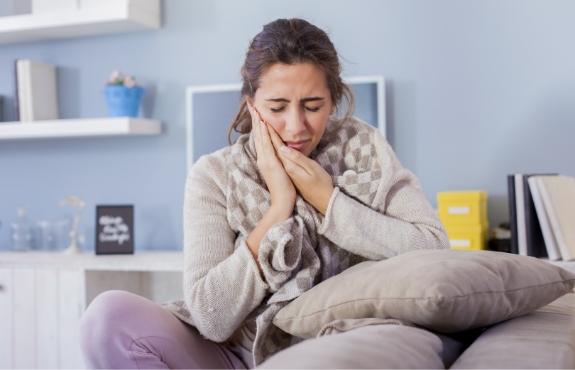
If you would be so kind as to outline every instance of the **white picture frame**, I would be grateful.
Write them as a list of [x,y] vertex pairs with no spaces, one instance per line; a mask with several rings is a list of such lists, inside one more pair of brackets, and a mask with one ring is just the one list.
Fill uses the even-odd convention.
[[[190,86],[186,88],[186,171],[188,171],[195,161],[194,154],[194,129],[197,124],[194,121],[194,101],[198,98],[200,94],[238,92],[238,98],[242,85],[240,82],[235,84],[226,84],[208,85]],[[344,78],[345,82],[353,87],[353,85],[371,84],[375,84],[375,90],[376,94],[375,98],[377,113],[377,127],[385,139],[386,135],[386,118],[385,95],[385,81],[384,76],[377,75],[371,76],[357,76]],[[229,121],[228,126],[232,123]]]

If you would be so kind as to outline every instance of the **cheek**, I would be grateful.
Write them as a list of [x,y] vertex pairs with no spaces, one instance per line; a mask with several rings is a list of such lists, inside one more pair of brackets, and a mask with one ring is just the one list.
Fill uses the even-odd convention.
[[277,133],[281,135],[281,133],[285,124],[281,118],[277,117],[276,117],[272,114],[268,114],[266,115],[261,115],[263,120],[267,123],[271,125]]
[[311,123],[310,124],[310,127],[314,134],[314,135],[318,135],[321,136],[325,130],[328,120],[329,116],[325,116],[321,115],[323,116],[315,116],[307,122]]

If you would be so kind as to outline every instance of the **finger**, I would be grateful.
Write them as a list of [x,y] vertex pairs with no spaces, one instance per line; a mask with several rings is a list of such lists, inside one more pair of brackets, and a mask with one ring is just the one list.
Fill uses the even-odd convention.
[[262,146],[266,156],[276,156],[276,154],[270,137],[269,128],[268,130],[269,125],[268,125],[262,121],[260,121],[261,128]]
[[[288,166],[294,167],[298,165],[289,160],[286,157],[282,155],[281,148],[284,144],[283,140],[271,125],[267,124],[267,126],[270,136],[274,151],[276,155],[286,170]],[[295,169],[291,168],[292,172]]]
[[304,170],[309,174],[313,174],[314,170],[314,165],[316,162],[302,154],[302,153],[283,144],[280,149],[281,155],[294,164],[300,167]]
[[254,106],[250,106],[250,111],[252,118],[252,128],[254,135],[254,141],[256,149],[256,154],[263,156],[265,156],[262,144],[261,131],[261,127],[259,114]]
[[279,153],[282,146],[285,145],[283,141],[279,135],[271,125],[267,124],[267,126],[274,149]]
[[[277,132],[272,128],[270,130],[270,133],[271,138],[278,157],[281,161],[285,168],[290,170],[290,172],[302,175],[312,172],[302,166],[303,162],[294,157],[290,156],[291,152],[296,152],[304,157],[299,151],[292,149],[285,145],[285,144]],[[302,169],[306,173],[299,173]]]
[[301,180],[307,179],[313,175],[298,163],[289,158],[290,153],[286,152],[289,151],[293,152],[297,151],[286,146],[282,146],[278,155],[283,164],[284,168],[295,184],[301,183]]
[[[276,155],[281,162],[285,169],[293,173],[297,173],[302,170],[301,166],[293,161],[290,161],[284,154],[281,149],[285,145],[283,141],[279,135],[271,125],[266,124],[267,129],[268,129],[272,144],[274,148]],[[301,174],[308,173],[306,172]]]
[[[266,124],[272,143],[280,159],[284,158],[289,160],[294,164],[307,170],[305,171],[311,173],[310,163],[308,162],[313,161],[306,157],[298,151],[292,149],[285,145],[285,144],[279,135],[271,125]],[[297,154],[293,153],[290,157],[290,152],[296,152]]]
[[257,112],[253,106],[249,106],[251,118],[252,120],[252,130],[254,131],[254,135],[255,135],[259,136],[260,132],[259,127],[255,124],[259,122],[259,121]]
[[279,135],[271,125],[267,124],[266,124],[273,146],[278,157],[282,162],[283,163],[288,159],[281,155],[282,153],[281,149],[285,144]]
[[296,152],[303,157],[306,157],[296,150],[292,149],[285,145],[285,144],[277,132],[272,128],[268,125],[271,137],[277,157],[279,158],[287,172],[295,176],[306,176],[311,174],[311,171],[309,171],[301,165],[302,161],[294,157],[297,155],[292,152]]
[[263,152],[264,148],[264,140],[265,140],[264,136],[265,134],[263,129],[265,124],[264,124],[260,114],[259,113],[255,107],[253,107],[254,115],[254,120],[253,125],[257,131],[258,135],[257,139],[258,139],[260,147]]

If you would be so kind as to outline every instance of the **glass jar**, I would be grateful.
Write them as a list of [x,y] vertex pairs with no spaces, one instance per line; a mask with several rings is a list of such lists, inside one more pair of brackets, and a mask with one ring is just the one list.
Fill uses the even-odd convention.
[[34,245],[34,235],[31,224],[26,216],[26,207],[18,207],[18,218],[10,224],[11,230],[12,250],[17,251],[27,251],[33,249]]
[[70,238],[69,234],[70,230],[70,220],[66,218],[58,219],[41,220],[36,223],[36,244],[38,250],[47,251],[62,251],[70,245]]

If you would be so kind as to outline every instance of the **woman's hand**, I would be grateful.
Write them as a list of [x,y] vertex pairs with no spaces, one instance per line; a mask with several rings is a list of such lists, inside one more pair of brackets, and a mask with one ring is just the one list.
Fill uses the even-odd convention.
[[272,142],[277,154],[283,165],[285,171],[303,198],[309,203],[318,211],[325,215],[330,200],[334,190],[334,188],[331,177],[317,162],[307,157],[298,151],[290,148],[284,144],[282,140],[270,124],[266,124]]
[[296,197],[296,191],[294,185],[284,169],[282,163],[277,156],[269,134],[268,125],[264,123],[255,107],[248,105],[252,118],[252,126],[257,156],[257,165],[264,178],[271,196],[271,207],[283,210],[288,217],[292,215]]

